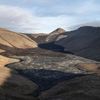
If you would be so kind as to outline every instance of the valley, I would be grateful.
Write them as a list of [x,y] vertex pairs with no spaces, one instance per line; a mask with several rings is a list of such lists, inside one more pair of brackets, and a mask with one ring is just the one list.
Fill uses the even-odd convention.
[[[1,29],[0,34],[0,36],[4,37],[4,39],[0,38],[0,56],[1,54],[0,63],[0,69],[2,73],[0,73],[0,79],[5,81],[0,85],[0,100],[53,100],[85,100],[99,100],[100,98],[99,94],[100,90],[100,66],[99,49],[99,35],[97,36],[98,38],[91,37],[93,41],[92,40],[93,43],[95,39],[95,45],[94,47],[95,51],[92,51],[93,49],[91,49],[91,45],[89,46],[90,48],[86,49],[86,58],[82,55],[77,55],[77,52],[73,52],[76,51],[76,47],[79,45],[73,44],[78,41],[79,35],[79,34],[74,37],[73,32],[69,33],[64,30],[60,28],[59,28],[49,34],[37,35],[37,36],[33,34],[29,35],[27,34],[23,35],[22,33],[16,33],[17,35],[11,37],[13,38],[5,36],[5,34],[8,34],[8,36],[13,32],[3,29]],[[67,47],[67,46],[66,46],[69,41],[69,44],[71,41],[71,48],[70,50],[68,45],[68,50],[69,51],[65,51]],[[84,44],[82,48],[84,47],[86,41],[82,40],[83,44]],[[5,77],[1,77],[3,73],[5,73]],[[88,45],[92,43],[87,41]],[[91,27],[85,27],[88,28],[91,30]],[[65,40],[67,39],[68,34],[69,35],[68,40]],[[91,55],[90,50],[90,49],[93,53]],[[82,50],[78,47],[77,47],[77,49]],[[10,59],[8,60],[2,60],[4,59]],[[72,38],[70,41],[70,36]],[[63,42],[61,41],[66,41],[68,42]],[[19,37],[16,37],[18,34]],[[75,42],[73,42],[74,40],[75,38]],[[64,43],[64,47],[63,45],[62,43]],[[97,38],[98,41],[96,41]],[[88,52],[89,56],[87,54]],[[85,31],[86,32],[87,28]],[[24,39],[19,39],[22,38]],[[81,52],[83,51],[78,51]]]

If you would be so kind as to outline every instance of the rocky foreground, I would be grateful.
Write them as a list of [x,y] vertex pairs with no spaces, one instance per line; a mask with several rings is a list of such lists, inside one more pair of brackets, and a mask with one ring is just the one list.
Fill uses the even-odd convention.
[[[31,51],[30,54],[26,54],[18,56],[16,55],[12,56],[13,58],[20,59],[20,62],[15,63],[11,64],[7,64],[6,66],[11,69],[17,72],[17,74],[21,75],[22,77],[26,77],[27,79],[33,83],[33,87],[35,87],[35,90],[31,88],[27,87],[29,88],[26,88],[26,84],[23,88],[24,83],[22,86],[23,90],[18,94],[22,95],[18,99],[24,100],[60,100],[84,100],[99,100],[100,98],[99,94],[100,90],[100,81],[99,70],[100,66],[99,62],[87,59],[69,54],[60,53],[49,51],[45,52],[45,50],[39,49],[38,47],[38,49]],[[30,92],[30,88],[31,89],[34,91],[28,94],[29,98],[28,98],[26,93],[23,97],[23,94],[20,93],[28,89]],[[11,100],[18,100],[16,99],[14,99],[14,97],[18,98],[15,96],[13,97],[13,99]],[[12,92],[15,93],[14,95],[16,94],[16,92]],[[49,53],[50,55],[47,54]],[[85,67],[86,65],[86,69]]]

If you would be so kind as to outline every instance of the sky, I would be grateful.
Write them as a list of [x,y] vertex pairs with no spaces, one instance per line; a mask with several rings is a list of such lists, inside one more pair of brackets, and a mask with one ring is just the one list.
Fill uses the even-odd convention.
[[66,29],[64,30],[69,30],[74,26],[75,26],[86,23],[92,23],[97,22],[99,26],[100,18],[100,0],[0,0],[0,27],[9,29],[14,31],[26,33],[45,33],[43,32],[48,33],[60,27]]

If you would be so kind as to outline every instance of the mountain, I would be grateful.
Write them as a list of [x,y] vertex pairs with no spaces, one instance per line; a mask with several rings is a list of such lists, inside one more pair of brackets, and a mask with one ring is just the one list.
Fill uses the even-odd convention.
[[67,37],[61,39],[55,42],[55,44],[59,45],[63,47],[64,47],[64,51],[69,51],[76,55],[84,57],[91,59],[98,60],[100,61],[100,27],[95,27],[87,26],[83,26],[85,27],[80,27],[79,29],[72,31],[66,33],[66,35]]
[[57,36],[63,35],[66,31],[65,30],[61,28],[58,28],[52,32],[47,36],[46,41],[46,42],[50,42],[57,41],[55,40],[59,37]]
[[89,26],[96,27],[100,27],[100,21],[91,21],[93,22],[89,22],[80,24],[70,27],[69,26],[70,30],[75,30],[83,26]]
[[66,32],[63,28],[57,28],[57,29],[48,34],[44,33],[30,34],[26,34],[28,37],[35,41],[39,44],[48,43],[49,42],[53,42],[60,38],[61,36],[62,38],[66,35],[63,34]]
[[35,41],[39,44],[41,43],[45,43],[46,37],[47,39],[48,34],[38,33],[36,34],[26,34],[28,37]]
[[12,47],[14,49],[18,48],[19,49],[24,49],[33,48],[37,47],[37,43],[33,40],[26,36],[26,35],[14,32],[10,31],[6,29],[0,28],[0,51],[2,52],[4,50],[12,50]]
[[[73,31],[67,32],[60,28],[59,30],[59,28],[49,34],[45,35],[45,34],[41,35],[41,34],[32,34],[26,35],[28,34],[17,33],[4,29],[0,29],[0,49],[2,53],[0,53],[0,100],[54,100],[100,100],[100,62],[99,64],[100,59],[100,52],[99,54],[100,48],[100,28],[98,27],[90,27],[85,26]],[[46,40],[48,36],[50,41],[46,41]],[[12,51],[16,52],[18,53],[12,53]],[[99,60],[99,61],[95,61],[95,60]],[[37,46],[38,43],[38,48]],[[85,57],[87,58],[82,58]],[[85,59],[88,58],[90,59]]]

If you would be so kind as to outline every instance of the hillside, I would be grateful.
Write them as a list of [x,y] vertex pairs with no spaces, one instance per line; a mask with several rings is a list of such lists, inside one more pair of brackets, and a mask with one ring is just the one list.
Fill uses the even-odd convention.
[[59,36],[64,34],[66,31],[65,30],[61,28],[57,28],[57,29],[50,33],[49,34],[46,39],[45,41],[48,42],[52,42],[56,41],[56,40]]
[[18,99],[23,100],[31,100],[35,99],[35,97],[31,95],[28,94],[30,94],[37,90],[38,88],[38,86],[34,83],[28,79],[18,74],[16,71],[5,67],[5,65],[10,63],[19,62],[19,61],[20,60],[6,57],[0,55],[0,100],[20,100]]
[[94,27],[84,26],[86,27],[82,27],[76,30],[72,31],[68,33],[66,33],[67,37],[61,39],[55,42],[55,44],[59,45],[63,47],[64,47],[64,51],[67,51],[65,52],[69,51],[76,55],[84,57],[91,59],[98,60],[100,60],[100,28],[98,27]]
[[11,50],[15,49],[16,51],[17,47],[19,49],[24,49],[33,48],[37,47],[37,43],[36,42],[25,35],[24,35],[14,32],[1,28],[0,29],[0,51],[2,52],[4,50]]
[[41,43],[45,43],[45,41],[48,36],[48,34],[38,33],[36,34],[26,34],[28,37],[35,41],[39,44]]
[[[53,100],[57,100],[59,99],[64,100],[68,99],[69,100],[81,100],[79,99],[86,100],[100,100],[100,94],[99,96],[100,90],[100,63],[94,60],[90,60],[93,58],[88,59],[81,57],[76,54],[77,53],[82,50],[88,50],[84,48],[87,44],[89,47],[93,46],[96,51],[91,56],[96,57],[98,56],[98,60],[100,56],[95,53],[99,53],[98,49],[96,50],[97,46],[99,48],[100,47],[99,43],[99,28],[89,27],[82,27],[77,30],[63,33],[55,34],[55,30],[54,32],[49,39],[54,41],[50,42],[45,41],[48,36],[50,36],[50,34],[49,33],[46,37],[39,34],[33,34],[28,37],[28,35],[23,34],[13,33],[10,31],[3,29],[3,31],[8,31],[4,33],[6,34],[5,35],[0,33],[1,43],[0,48],[3,53],[1,53],[0,58],[0,100]],[[38,41],[38,46],[40,46],[36,48],[32,45],[33,46],[29,45],[34,43],[37,45],[37,42],[33,42],[34,38]],[[69,42],[72,42],[71,47],[68,52],[67,50],[67,46]],[[75,49],[80,50],[77,52],[73,52]],[[11,38],[6,36],[10,33],[11,37]],[[90,50],[86,53],[90,54]],[[25,44],[30,44],[26,47]],[[92,48],[88,48],[92,50],[94,50]],[[11,53],[13,52],[18,52],[16,53]],[[20,40],[19,42],[19,38],[20,36]],[[78,48],[78,44],[80,44],[79,46]],[[2,51],[5,50],[6,52]],[[86,56],[88,55],[83,54]],[[18,43],[21,42],[21,44]],[[16,38],[17,35],[17,40]],[[66,52],[63,51],[65,50]]]
[[57,29],[53,31],[48,34],[39,33],[35,34],[26,34],[28,37],[35,41],[39,44],[45,43],[52,42],[56,41],[59,37],[63,37],[65,32],[67,32],[62,28],[57,28]]

